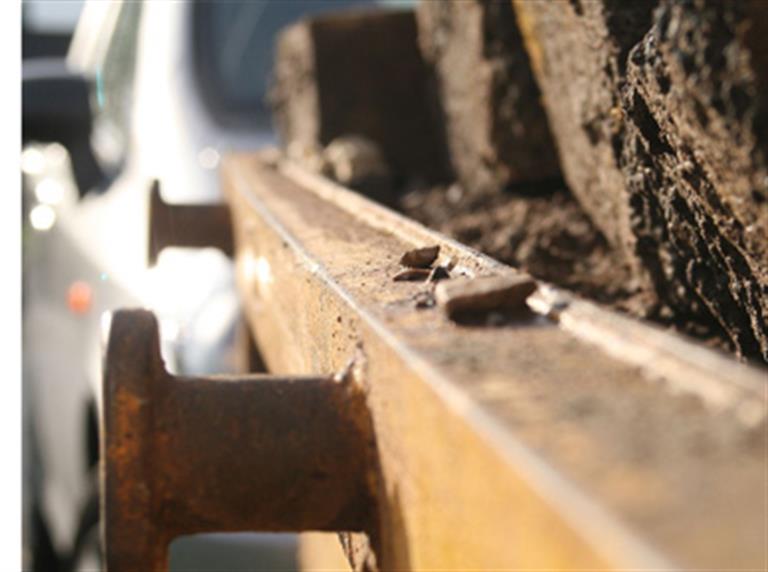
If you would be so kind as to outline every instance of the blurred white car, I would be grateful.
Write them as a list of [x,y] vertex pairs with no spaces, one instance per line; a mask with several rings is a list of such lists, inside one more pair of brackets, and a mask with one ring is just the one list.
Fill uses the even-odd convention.
[[[276,31],[306,13],[341,8],[360,1],[337,0],[212,2],[95,2],[86,3],[76,29],[66,62],[47,59],[23,62],[23,95],[24,283],[24,480],[26,569],[49,571],[99,569],[97,472],[98,460],[98,395],[101,378],[101,335],[103,323],[114,308],[142,306],[152,309],[160,320],[164,355],[169,369],[190,374],[230,371],[229,350],[240,315],[230,261],[218,250],[165,250],[154,269],[147,266],[148,201],[151,182],[158,179],[165,202],[203,203],[221,201],[217,171],[221,155],[232,150],[255,149],[274,141],[264,101]],[[292,556],[283,555],[263,566],[290,566]]]

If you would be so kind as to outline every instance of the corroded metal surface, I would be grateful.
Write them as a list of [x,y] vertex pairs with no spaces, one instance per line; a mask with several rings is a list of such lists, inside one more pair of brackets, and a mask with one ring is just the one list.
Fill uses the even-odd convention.
[[154,264],[161,250],[167,247],[211,247],[219,249],[229,256],[233,255],[233,245],[230,215],[228,207],[222,204],[170,204],[163,201],[160,191],[159,182],[154,180],[150,191],[148,259],[150,264]]
[[363,395],[350,373],[342,376],[276,378],[265,376],[198,378],[173,377],[165,371],[159,352],[157,322],[151,313],[137,310],[117,312],[113,317],[107,354],[104,392],[103,491],[103,518],[108,571],[113,572],[161,571],[167,567],[167,545],[177,535],[216,531],[297,531],[304,530],[349,531],[369,530],[373,511],[371,462],[373,443]]
[[498,323],[456,324],[437,307],[418,303],[431,283],[394,281],[402,254],[415,248],[440,244],[440,255],[454,260],[453,274],[467,277],[515,274],[514,271],[332,183],[266,154],[233,156],[224,160],[224,186],[233,213],[239,288],[250,325],[269,370],[280,375],[334,372],[356,355],[376,437],[378,537],[370,542],[381,570],[552,569],[598,569],[755,568],[763,564],[766,504],[766,370],[747,366],[667,332],[619,316],[541,284],[528,303],[537,313]]

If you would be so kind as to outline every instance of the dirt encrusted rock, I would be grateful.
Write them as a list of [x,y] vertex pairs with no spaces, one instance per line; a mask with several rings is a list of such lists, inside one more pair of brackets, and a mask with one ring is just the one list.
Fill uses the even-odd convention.
[[270,100],[277,129],[283,143],[292,156],[311,162],[332,142],[341,137],[355,136],[370,141],[380,149],[392,174],[397,178],[420,177],[428,181],[445,179],[449,171],[444,141],[436,113],[434,98],[429,92],[428,71],[419,49],[416,19],[412,11],[386,10],[356,10],[314,17],[289,26],[278,37]]
[[546,179],[560,176],[557,155],[549,130],[539,91],[516,22],[511,3],[492,0],[469,0],[460,2],[425,1],[420,3],[417,11],[420,45],[439,94],[453,169],[462,185],[471,192],[496,192],[517,181]]
[[642,38],[650,26],[655,0],[612,0],[553,2],[531,2],[520,0],[514,4],[520,26],[543,97],[550,124],[560,153],[561,169],[570,188],[580,203],[609,242],[621,255],[624,265],[631,267],[636,283],[633,287],[639,291],[649,284],[649,280],[634,252],[634,237],[629,226],[629,209],[623,189],[623,178],[615,157],[614,142],[621,125],[620,93],[624,76],[624,62],[631,47]]
[[561,154],[563,171],[573,192],[630,272],[636,312],[650,317],[679,322],[717,323],[727,334],[738,353],[768,360],[768,139],[766,105],[768,3],[759,2],[721,2],[717,0],[697,0],[624,3],[612,0],[585,2],[575,0],[568,3],[520,2],[516,5]]
[[758,84],[768,76],[768,67],[753,55],[764,55],[768,44],[768,36],[756,37],[757,27],[768,19],[768,4],[759,16],[751,13],[747,3],[705,2],[663,3],[656,14],[653,28],[630,53],[622,102],[627,118],[618,158],[625,180],[638,255],[651,272],[658,294],[674,313],[689,312],[702,313],[702,305],[720,322],[742,354],[768,356],[768,137],[765,93]]

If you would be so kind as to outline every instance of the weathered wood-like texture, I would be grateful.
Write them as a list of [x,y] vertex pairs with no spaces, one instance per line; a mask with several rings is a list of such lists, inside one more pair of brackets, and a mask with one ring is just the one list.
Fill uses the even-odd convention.
[[395,176],[439,179],[445,177],[447,161],[433,101],[429,94],[426,70],[418,45],[416,20],[413,11],[353,11],[302,21],[288,28],[278,37],[274,82],[271,97],[277,127],[284,144],[296,143],[308,148],[324,147],[337,137],[348,135],[363,135],[379,146]]
[[492,0],[470,0],[461,2],[421,2],[418,9],[419,37],[422,52],[437,86],[453,168],[464,188],[470,192],[495,192],[515,182],[548,179],[559,175],[557,155],[541,102],[541,98],[515,19],[511,3]]
[[723,2],[712,0],[633,2],[575,0],[570,2],[514,2],[560,151],[563,171],[575,195],[615,248],[621,251],[635,278],[640,308],[652,316],[717,320],[743,355],[768,357],[768,122],[766,118],[766,91],[759,85],[767,78],[768,4],[761,2]]
[[633,245],[632,234],[628,226],[629,209],[622,191],[623,185],[612,144],[615,134],[620,126],[620,91],[623,75],[622,61],[633,44],[640,39],[650,23],[653,2],[614,2],[607,0],[588,2],[575,1],[533,2],[522,0],[515,3],[517,16],[538,81],[560,153],[562,169],[572,191],[611,243],[628,249],[627,260],[632,258]]

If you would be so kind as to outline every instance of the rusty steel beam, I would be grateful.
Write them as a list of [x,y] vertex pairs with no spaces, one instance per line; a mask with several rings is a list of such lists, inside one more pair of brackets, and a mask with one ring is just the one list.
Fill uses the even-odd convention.
[[233,242],[230,216],[228,207],[223,204],[169,204],[162,199],[159,182],[154,180],[150,190],[148,260],[150,265],[155,265],[159,252],[168,247],[188,247],[197,248],[210,247],[217,248],[230,257],[233,253]]
[[[283,159],[275,152],[227,157],[223,164],[224,189],[233,214],[238,285],[253,334],[270,372],[283,375],[335,372],[355,355],[377,442],[377,534],[367,540],[381,570],[552,569],[729,569],[763,567],[768,505],[765,497],[768,399],[766,369],[745,365],[691,341],[625,317],[541,283],[528,301],[531,312],[513,317],[494,314],[467,324],[454,322],[441,305],[424,303],[436,286],[428,281],[395,281],[403,254],[416,248],[440,245],[440,264],[450,269],[450,279],[513,275],[517,272]],[[356,568],[373,561],[350,549]],[[358,535],[344,542],[345,548],[367,546]]]
[[352,375],[278,378],[263,376],[200,378],[174,377],[165,371],[159,350],[157,322],[148,311],[118,311],[112,319],[103,394],[103,522],[108,572],[165,571],[169,542],[178,535],[217,531],[345,531],[368,530],[375,505],[371,496],[371,452],[373,442],[364,401]]

